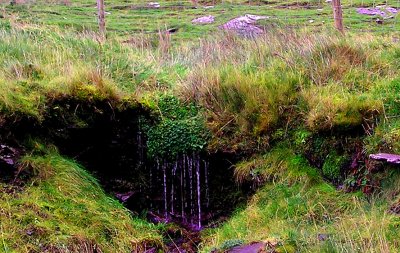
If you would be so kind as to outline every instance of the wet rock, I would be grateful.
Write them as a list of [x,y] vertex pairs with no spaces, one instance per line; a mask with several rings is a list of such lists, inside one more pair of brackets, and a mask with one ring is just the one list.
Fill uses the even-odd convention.
[[124,203],[128,201],[130,197],[131,198],[132,197],[134,193],[133,191],[128,191],[130,192],[122,193],[116,193],[115,196],[117,199]]
[[389,163],[396,164],[400,164],[400,155],[385,153],[379,153],[377,154],[370,154],[369,157],[370,159],[380,161],[385,161]]
[[0,144],[0,180],[7,182],[12,181],[15,177],[15,175],[17,171],[17,163],[20,156],[20,152],[15,148],[8,146],[9,145]]
[[147,211],[147,219],[151,222],[156,224],[163,223],[167,223],[168,221],[168,219],[157,214],[153,212],[149,211],[148,213]]
[[222,29],[230,31],[233,31],[241,35],[247,36],[251,36],[258,35],[264,33],[264,30],[256,26],[255,23],[260,20],[266,19],[270,18],[266,16],[260,16],[248,14],[246,14],[246,15],[233,19],[229,21],[225,24],[221,26]]
[[160,8],[160,4],[157,2],[150,2],[146,5],[148,5],[148,7],[153,8]]
[[215,17],[211,15],[207,16],[205,16],[194,19],[192,21],[193,24],[209,24],[214,22],[215,21]]
[[255,242],[247,245],[239,246],[237,246],[232,248],[228,251],[226,252],[231,253],[256,253],[261,252],[265,250],[267,245],[265,242]]
[[18,159],[18,151],[15,149],[11,147],[6,145],[0,144],[0,162],[2,162],[8,165],[12,166],[16,164],[16,160]]

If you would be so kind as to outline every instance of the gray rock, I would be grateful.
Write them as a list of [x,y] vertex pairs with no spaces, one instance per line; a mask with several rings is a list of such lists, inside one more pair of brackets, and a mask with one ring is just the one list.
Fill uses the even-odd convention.
[[260,28],[255,25],[258,20],[267,19],[270,17],[266,16],[260,16],[248,14],[246,14],[246,15],[238,17],[229,21],[220,27],[223,29],[229,31],[233,31],[239,34],[246,36],[251,36],[258,35],[264,33],[264,30]]
[[266,245],[266,243],[262,242],[257,242],[246,245],[234,247],[227,252],[229,253],[257,253],[265,249]]
[[195,24],[209,24],[214,22],[215,21],[215,17],[211,15],[207,15],[209,16],[203,16],[192,20],[192,23]]
[[148,7],[155,8],[160,8],[160,4],[157,2],[150,2],[146,5],[148,5]]
[[400,164],[400,155],[385,153],[379,153],[377,154],[370,154],[369,157],[371,159],[381,161],[385,161],[389,163],[396,164]]

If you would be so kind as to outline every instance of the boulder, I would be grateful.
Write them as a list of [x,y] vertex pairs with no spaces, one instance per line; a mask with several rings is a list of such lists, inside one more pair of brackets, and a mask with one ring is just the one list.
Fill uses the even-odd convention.
[[229,21],[220,27],[223,29],[229,31],[233,31],[241,35],[247,36],[251,36],[258,35],[264,33],[264,30],[256,26],[255,24],[258,20],[267,19],[270,17],[266,16],[260,16],[248,14],[246,14],[246,15],[238,17]]

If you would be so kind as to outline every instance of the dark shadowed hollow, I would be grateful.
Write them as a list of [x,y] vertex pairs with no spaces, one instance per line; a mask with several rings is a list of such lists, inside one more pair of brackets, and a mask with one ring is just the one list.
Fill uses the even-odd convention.
[[208,226],[213,226],[218,220],[222,220],[241,203],[245,200],[250,191],[250,187],[242,186],[238,187],[234,181],[232,165],[240,158],[236,154],[219,153],[195,152],[187,154],[180,154],[175,157],[163,159],[152,159],[147,155],[146,142],[146,136],[140,128],[140,120],[146,118],[151,121],[150,113],[140,106],[118,109],[112,106],[110,102],[105,101],[93,103],[80,103],[80,101],[67,99],[54,101],[45,120],[38,129],[36,134],[42,136],[56,145],[63,154],[77,161],[94,174],[106,191],[124,203],[127,208],[137,215],[148,218],[151,222],[176,222],[187,229],[196,231]]

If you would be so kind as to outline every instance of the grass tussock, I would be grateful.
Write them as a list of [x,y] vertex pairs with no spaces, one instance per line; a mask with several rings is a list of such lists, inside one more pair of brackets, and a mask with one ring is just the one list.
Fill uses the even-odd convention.
[[371,120],[383,110],[381,101],[375,100],[372,96],[367,93],[355,93],[344,90],[336,84],[332,84],[327,86],[321,87],[316,86],[303,91],[301,94],[308,110],[305,120],[305,122],[309,129],[317,131],[322,130],[333,130],[331,129],[341,130],[350,129],[362,126],[364,122]]
[[118,252],[143,251],[146,246],[161,244],[161,239],[155,227],[137,218],[132,218],[126,209],[115,200],[105,194],[95,179],[81,167],[74,162],[63,158],[54,151],[50,151],[43,155],[27,155],[22,160],[23,169],[31,171],[34,175],[24,188],[17,191],[6,191],[6,185],[0,185],[3,189],[0,195],[1,241],[0,252],[37,252],[41,251],[62,252]]
[[[228,150],[258,150],[267,147],[272,134],[277,128],[286,127],[291,124],[303,124],[311,130],[317,132],[347,130],[357,128],[374,121],[376,117],[384,112],[383,96],[377,100],[375,90],[378,83],[388,83],[398,75],[398,71],[391,64],[396,61],[384,55],[386,51],[375,40],[368,36],[357,38],[341,38],[325,35],[273,32],[254,40],[238,39],[229,35],[221,40],[215,40],[211,46],[208,42],[202,42],[199,48],[200,54],[189,54],[193,66],[181,86],[182,93],[186,100],[194,100],[204,108],[208,124],[221,148]],[[385,39],[393,52],[398,47]]]

